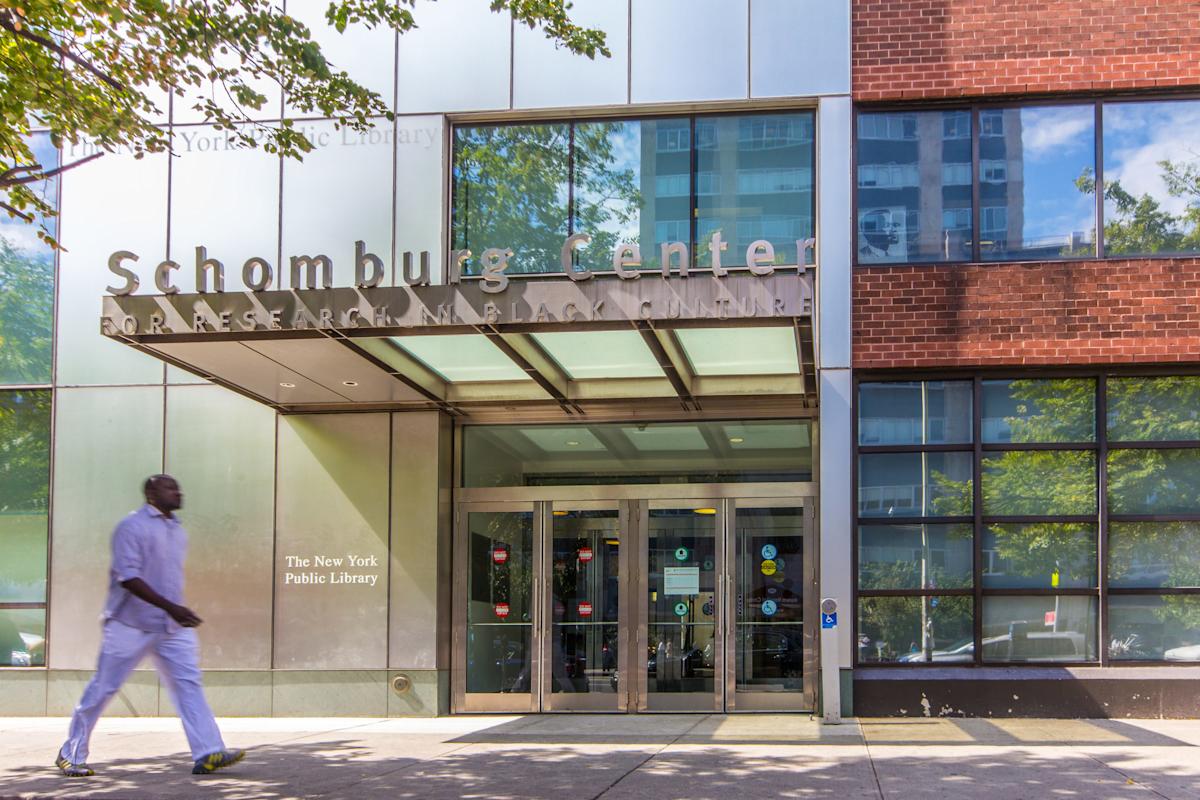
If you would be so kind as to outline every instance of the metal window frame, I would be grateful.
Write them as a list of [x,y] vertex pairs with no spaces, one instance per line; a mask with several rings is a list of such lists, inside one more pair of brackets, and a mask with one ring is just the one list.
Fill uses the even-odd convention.
[[[1127,449],[1155,450],[1200,449],[1200,440],[1176,440],[1129,442],[1108,440],[1108,378],[1146,378],[1200,375],[1200,365],[1140,367],[1015,368],[993,367],[923,372],[911,371],[861,371],[853,377],[852,414],[852,481],[855,509],[852,542],[853,666],[917,670],[950,666],[972,669],[995,666],[1034,668],[1045,667],[1098,666],[1102,667],[1183,666],[1196,663],[1116,659],[1109,655],[1109,596],[1200,595],[1200,587],[1128,588],[1109,587],[1109,534],[1110,522],[1200,522],[1200,513],[1182,514],[1120,515],[1109,513],[1107,463],[1110,450]],[[969,596],[973,597],[974,663],[949,665],[936,662],[860,662],[858,653],[859,599],[875,597],[930,597],[935,596]],[[984,661],[982,650],[982,606],[987,597],[1087,596],[1097,598],[1096,634],[1098,638],[1095,660],[1040,662]],[[860,453],[973,452],[973,516],[866,517],[858,514],[859,460]],[[991,523],[1035,523],[1094,524],[1096,528],[1096,587],[985,589],[982,578],[983,528]],[[1092,451],[1096,454],[1097,513],[1086,515],[984,515],[982,507],[982,461],[986,452],[1052,450]],[[967,524],[973,525],[973,585],[968,588],[932,590],[924,589],[860,589],[860,530],[864,525]],[[1065,378],[1094,380],[1095,442],[1014,444],[982,442],[982,386],[984,379]],[[862,384],[952,381],[973,381],[972,429],[974,441],[968,444],[938,445],[859,445],[860,388]]]

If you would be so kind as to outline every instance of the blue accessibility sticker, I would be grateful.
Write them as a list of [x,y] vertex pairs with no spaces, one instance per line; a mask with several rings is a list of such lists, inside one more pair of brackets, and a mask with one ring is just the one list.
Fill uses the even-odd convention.
[[776,601],[768,599],[763,601],[761,608],[763,615],[769,617],[773,616],[777,612],[778,608]]
[[824,629],[829,629],[836,628],[838,623],[837,620],[837,612],[827,614],[822,612],[821,619],[821,627]]
[[761,553],[762,559],[767,560],[774,559],[778,553],[776,545],[771,544],[764,544],[761,549]]

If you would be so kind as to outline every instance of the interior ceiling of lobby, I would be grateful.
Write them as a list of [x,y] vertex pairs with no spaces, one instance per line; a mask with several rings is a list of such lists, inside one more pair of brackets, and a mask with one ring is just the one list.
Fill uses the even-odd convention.
[[349,338],[335,331],[311,331],[305,336],[249,338],[223,341],[137,343],[137,348],[286,413],[380,410],[440,410],[474,419],[635,417],[642,413],[662,416],[733,413],[742,416],[793,414],[817,406],[812,325],[806,320],[774,320],[774,324],[668,328],[633,322],[625,329],[580,329],[517,333],[481,328],[468,333],[421,332],[403,336]]

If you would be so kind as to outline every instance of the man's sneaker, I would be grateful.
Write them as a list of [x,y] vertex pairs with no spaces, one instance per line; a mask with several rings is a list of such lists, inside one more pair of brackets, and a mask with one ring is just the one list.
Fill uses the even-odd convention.
[[196,760],[192,772],[194,774],[209,774],[237,763],[245,757],[245,750],[226,750],[213,753]]
[[94,776],[94,771],[85,764],[74,764],[68,760],[60,753],[55,760],[55,764],[66,777],[87,777]]

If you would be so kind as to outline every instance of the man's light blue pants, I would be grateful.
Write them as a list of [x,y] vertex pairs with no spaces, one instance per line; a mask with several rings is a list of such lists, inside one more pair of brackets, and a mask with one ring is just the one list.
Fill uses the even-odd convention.
[[172,633],[142,631],[111,619],[105,623],[96,674],[86,688],[71,720],[68,738],[61,750],[61,755],[74,764],[87,764],[91,733],[103,710],[145,655],[153,654],[158,671],[180,716],[194,760],[224,749],[224,744],[212,713],[204,696],[198,664],[198,640],[194,629],[182,628]]

